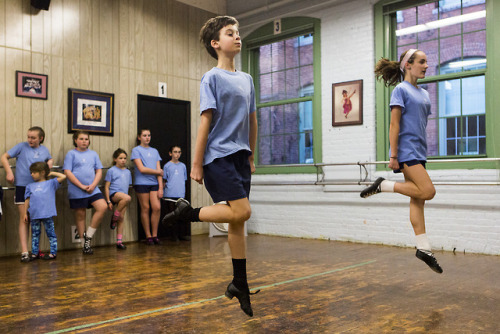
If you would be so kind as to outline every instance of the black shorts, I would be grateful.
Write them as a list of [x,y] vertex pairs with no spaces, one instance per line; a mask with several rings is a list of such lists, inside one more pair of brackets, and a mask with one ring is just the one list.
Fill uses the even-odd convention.
[[156,185],[134,185],[135,192],[138,193],[148,193],[153,191],[157,191],[159,190],[159,186],[158,184]]
[[15,186],[14,204],[24,204],[25,202],[25,194],[26,186]]
[[248,158],[251,153],[245,150],[241,150],[228,156],[216,159],[203,167],[204,179],[206,188],[215,203],[223,201],[230,201],[249,197],[251,181],[251,171]]
[[70,207],[72,209],[85,208],[87,209],[92,208],[92,203],[100,199],[104,199],[104,197],[102,193],[98,193],[94,195],[89,197],[83,198],[69,199]]
[[399,169],[392,171],[395,173],[401,173],[404,168],[404,164],[405,164],[409,167],[419,164],[423,165],[424,168],[426,168],[426,161],[424,160],[411,160],[409,161],[403,162],[399,162]]

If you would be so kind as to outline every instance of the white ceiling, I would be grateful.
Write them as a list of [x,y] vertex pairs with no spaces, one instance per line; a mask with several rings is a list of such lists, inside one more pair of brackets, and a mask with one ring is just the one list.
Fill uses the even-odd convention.
[[240,28],[246,29],[266,23],[276,18],[288,16],[294,16],[307,15],[308,13],[317,12],[327,7],[351,1],[352,0],[176,0],[186,4],[200,8],[216,14],[223,15],[227,14],[236,17],[240,24]]

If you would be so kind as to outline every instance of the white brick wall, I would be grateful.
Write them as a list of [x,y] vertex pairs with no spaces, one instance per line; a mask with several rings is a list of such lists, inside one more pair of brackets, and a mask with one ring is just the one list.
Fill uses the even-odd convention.
[[[323,162],[375,161],[376,152],[375,114],[374,65],[373,0],[358,0],[345,3],[310,15],[321,19],[322,85]],[[414,237],[409,218],[409,198],[396,194],[380,194],[365,200],[358,197],[362,186],[265,186],[253,185],[251,194],[252,214],[248,227],[249,232],[285,236],[327,239],[414,247]],[[426,219],[427,233],[434,249],[452,250],[500,255],[500,186],[436,186],[437,196],[426,204]],[[333,83],[363,79],[364,125],[331,128],[331,87]],[[447,171],[429,171],[433,181],[491,181],[499,180],[498,170],[451,170]],[[326,179],[355,179],[360,175],[357,167],[326,168]],[[267,181],[316,180],[315,175],[255,175],[253,181]],[[372,180],[379,176],[401,181],[401,177],[388,172],[376,172],[371,167],[369,176]]]

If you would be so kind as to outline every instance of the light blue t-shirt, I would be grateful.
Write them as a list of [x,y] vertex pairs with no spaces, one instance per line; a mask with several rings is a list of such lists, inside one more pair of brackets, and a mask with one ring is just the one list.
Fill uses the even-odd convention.
[[23,142],[16,145],[11,149],[7,152],[10,157],[16,158],[15,179],[15,186],[25,186],[34,181],[31,176],[29,168],[35,162],[46,162],[52,158],[48,149],[44,146],[40,145],[36,148],[31,148],[28,142]]
[[132,177],[130,172],[127,168],[123,169],[118,168],[117,166],[112,166],[108,171],[105,177],[105,181],[110,182],[110,196],[117,192],[121,192],[127,194],[128,194],[129,187],[132,183]]
[[412,160],[427,161],[427,155],[426,129],[428,117],[431,113],[431,103],[429,93],[422,88],[417,88],[407,81],[404,81],[396,86],[391,95],[390,106],[400,106],[402,110],[400,125],[398,148],[398,162],[406,162]]
[[246,150],[251,154],[249,142],[249,114],[255,112],[256,108],[254,87],[252,77],[248,74],[240,71],[232,72],[214,67],[203,76],[200,87],[200,109],[201,113],[209,109],[213,109],[213,115],[204,156],[204,165],[209,164],[215,159],[227,156],[241,150]]
[[28,211],[30,215],[30,219],[45,219],[57,216],[56,203],[55,199],[56,191],[60,186],[60,184],[56,178],[44,181],[31,183],[26,186],[25,195],[25,199],[30,198]]
[[[83,185],[90,185],[95,180],[96,170],[103,168],[102,164],[97,153],[95,151],[88,149],[83,152],[73,149],[68,152],[64,160],[63,170],[70,170]],[[91,194],[90,194],[76,186],[68,178],[68,195],[69,199],[87,198],[102,192],[97,186]]]
[[164,197],[177,198],[184,198],[185,196],[186,186],[185,182],[187,179],[187,170],[185,164],[181,162],[175,163],[169,161],[163,168],[164,172],[163,179],[166,180],[164,193]]
[[[140,159],[142,162],[143,166],[152,169],[157,169],[157,162],[162,160],[158,152],[155,148],[149,147],[144,147],[139,145],[133,148],[131,155],[131,160]],[[157,185],[158,183],[157,175],[146,174],[142,174],[134,163],[134,185]]]

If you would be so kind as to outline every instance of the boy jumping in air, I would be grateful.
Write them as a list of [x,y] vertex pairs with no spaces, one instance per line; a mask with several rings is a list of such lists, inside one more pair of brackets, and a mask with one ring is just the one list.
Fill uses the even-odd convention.
[[249,316],[253,316],[250,300],[250,293],[247,281],[246,264],[246,241],[244,233],[244,224],[250,218],[251,212],[249,198],[251,175],[255,170],[253,153],[255,148],[257,135],[257,125],[254,84],[250,75],[236,70],[234,57],[241,51],[241,39],[239,35],[238,22],[235,18],[228,16],[220,16],[208,20],[200,31],[200,39],[211,56],[218,60],[218,64],[202,77],[200,92],[200,105],[201,119],[196,141],[191,174],[191,178],[201,184],[205,181],[206,188],[216,205],[193,209],[184,198],[177,201],[175,210],[164,217],[163,222],[170,224],[177,219],[191,222],[196,221],[229,223],[228,242],[231,250],[234,276],[225,293],[228,298],[237,297],[242,310]]

